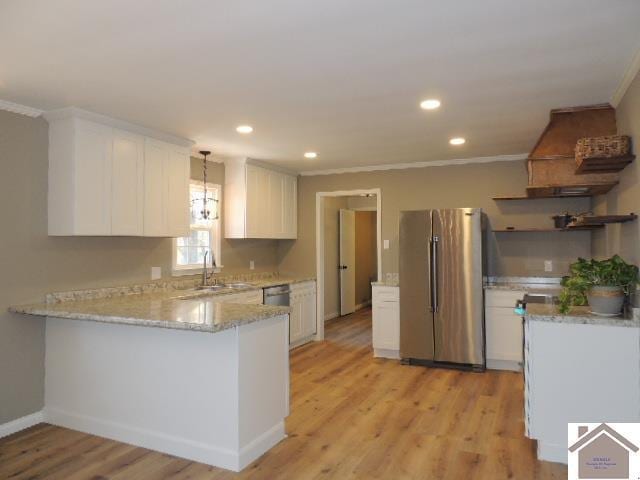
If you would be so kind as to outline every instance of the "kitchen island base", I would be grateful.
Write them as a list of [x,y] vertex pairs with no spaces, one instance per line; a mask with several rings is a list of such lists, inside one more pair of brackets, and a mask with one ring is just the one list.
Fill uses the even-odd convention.
[[[544,312],[554,307],[542,305],[529,305],[525,319],[525,425],[528,437],[538,441],[537,455],[540,460],[564,463],[568,462],[568,423],[640,422],[640,325],[637,320],[595,317],[586,313],[571,316]],[[587,310],[574,306],[575,311]]]
[[46,326],[45,397],[44,419],[48,423],[100,436],[238,472],[285,437],[284,419],[289,413],[288,314],[279,316],[238,326],[216,333],[104,323],[82,320],[48,317]]

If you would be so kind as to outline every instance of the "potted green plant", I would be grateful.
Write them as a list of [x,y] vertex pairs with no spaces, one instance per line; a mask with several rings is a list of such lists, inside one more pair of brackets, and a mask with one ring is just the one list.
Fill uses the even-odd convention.
[[592,313],[600,315],[616,315],[620,313],[626,296],[634,289],[639,280],[639,270],[637,266],[627,263],[618,254],[606,260],[587,260],[580,258],[570,266],[570,275],[563,278],[562,282],[563,290],[559,298],[559,311],[564,314],[568,313],[572,306],[578,306],[589,305]]

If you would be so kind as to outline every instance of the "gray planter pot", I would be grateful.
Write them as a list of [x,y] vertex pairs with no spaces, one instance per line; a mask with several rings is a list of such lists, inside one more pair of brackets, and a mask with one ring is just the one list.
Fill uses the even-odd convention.
[[591,288],[587,294],[588,302],[591,310],[594,314],[607,315],[616,315],[620,313],[624,302],[625,297],[623,289],[620,287],[600,286],[596,286]]

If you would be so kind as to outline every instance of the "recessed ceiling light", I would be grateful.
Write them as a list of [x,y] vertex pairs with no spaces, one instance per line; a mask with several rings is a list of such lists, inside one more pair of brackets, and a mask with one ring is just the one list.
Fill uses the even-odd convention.
[[253,132],[253,128],[251,126],[247,125],[241,125],[236,128],[236,130],[238,133],[247,134]]
[[316,158],[317,157],[317,153],[315,152],[306,152],[305,154],[304,152],[304,157],[310,159]]
[[428,99],[421,102],[420,105],[421,108],[427,110],[432,110],[436,109],[440,107],[441,103],[439,100],[435,99]]
[[465,143],[466,142],[465,138],[459,137],[454,137],[449,140],[449,143],[452,145],[461,145]]

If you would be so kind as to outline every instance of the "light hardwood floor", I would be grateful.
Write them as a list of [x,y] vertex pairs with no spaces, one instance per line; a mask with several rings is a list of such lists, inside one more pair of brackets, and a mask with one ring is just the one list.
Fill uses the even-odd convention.
[[399,365],[398,361],[373,359],[371,347],[371,314],[369,309],[326,324],[326,342],[309,344],[291,353],[292,387],[292,412],[287,421],[287,438],[241,473],[237,474],[109,440],[43,424],[0,440],[0,478],[5,479],[178,479],[390,479],[452,479],[497,480],[562,479],[567,477],[566,466],[536,461],[534,443],[524,437],[522,413],[522,378],[520,374],[507,372],[473,373]]

